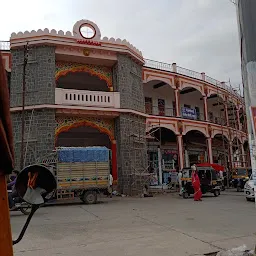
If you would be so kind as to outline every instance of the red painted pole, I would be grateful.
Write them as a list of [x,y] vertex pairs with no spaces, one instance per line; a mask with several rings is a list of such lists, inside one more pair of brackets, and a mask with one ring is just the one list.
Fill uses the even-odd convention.
[[117,171],[117,150],[116,141],[114,140],[113,139],[111,148],[112,152],[112,172],[113,180],[116,181],[117,181],[118,176]]

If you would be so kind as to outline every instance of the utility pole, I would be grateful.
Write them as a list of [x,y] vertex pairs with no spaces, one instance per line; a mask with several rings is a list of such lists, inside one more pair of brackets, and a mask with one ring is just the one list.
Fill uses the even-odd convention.
[[25,105],[26,87],[26,68],[28,60],[28,41],[27,43],[24,47],[24,55],[23,72],[23,76],[22,93],[22,119],[21,136],[21,146],[20,153],[21,151],[20,160],[20,169],[21,171],[24,167],[24,152],[25,130]]
[[247,122],[249,141],[251,162],[252,166],[252,171],[254,183],[254,190],[256,195],[256,179],[255,144],[255,130],[256,112],[252,109],[256,108],[256,14],[255,16],[256,8],[256,0],[236,0],[239,35],[240,44],[241,52],[241,62],[242,76],[244,87],[244,95],[246,108]]

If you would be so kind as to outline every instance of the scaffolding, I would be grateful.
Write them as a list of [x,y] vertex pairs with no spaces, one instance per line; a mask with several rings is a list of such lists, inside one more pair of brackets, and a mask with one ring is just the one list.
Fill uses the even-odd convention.
[[[129,113],[128,117],[123,117],[122,121],[125,121],[127,129],[126,131],[126,140],[121,139],[121,145],[122,151],[126,146],[126,151],[125,155],[128,156],[131,162],[131,168],[130,172],[124,172],[121,174],[124,181],[128,181],[128,194],[132,196],[133,195],[143,195],[145,186],[149,184],[150,179],[149,166],[146,159],[147,153],[146,136],[145,125],[145,121],[136,117],[137,116]],[[124,167],[126,160],[121,158],[121,165]]]

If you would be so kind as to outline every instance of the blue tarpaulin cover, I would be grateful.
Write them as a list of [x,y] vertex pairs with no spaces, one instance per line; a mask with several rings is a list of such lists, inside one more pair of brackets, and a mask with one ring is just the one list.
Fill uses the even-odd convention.
[[59,162],[108,162],[109,160],[109,149],[105,147],[62,147],[57,149],[58,159]]

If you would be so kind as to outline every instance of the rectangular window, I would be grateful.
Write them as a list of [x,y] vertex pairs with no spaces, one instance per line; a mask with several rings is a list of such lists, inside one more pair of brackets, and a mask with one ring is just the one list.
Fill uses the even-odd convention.
[[152,114],[152,98],[146,97],[145,98],[145,110],[147,114]]
[[160,116],[165,116],[165,100],[163,99],[158,99],[158,112]]

